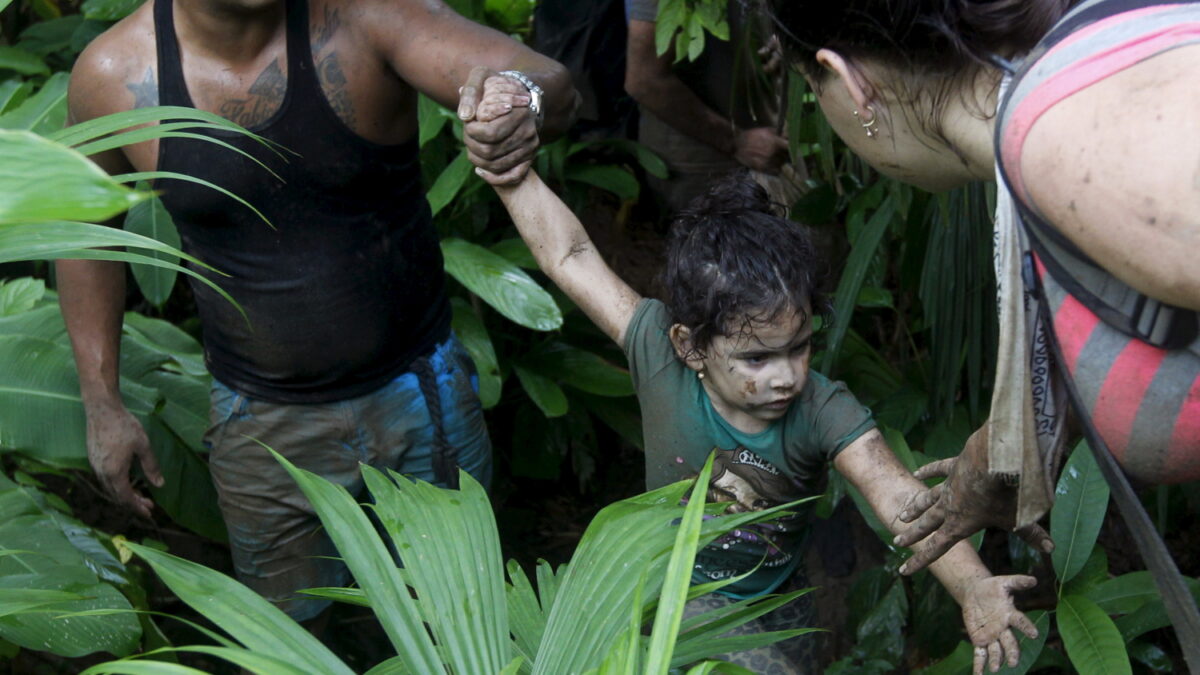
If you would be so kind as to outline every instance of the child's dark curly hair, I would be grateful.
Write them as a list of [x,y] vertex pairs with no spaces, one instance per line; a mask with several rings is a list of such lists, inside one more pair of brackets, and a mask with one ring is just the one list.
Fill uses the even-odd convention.
[[734,173],[712,186],[706,194],[693,200],[675,219],[670,232],[664,283],[668,294],[666,305],[672,322],[689,328],[693,348],[701,357],[715,336],[744,334],[751,329],[751,322],[773,321],[787,311],[826,313],[829,306],[822,293],[817,254],[806,228],[783,217],[781,207],[771,202],[765,190],[745,172]]

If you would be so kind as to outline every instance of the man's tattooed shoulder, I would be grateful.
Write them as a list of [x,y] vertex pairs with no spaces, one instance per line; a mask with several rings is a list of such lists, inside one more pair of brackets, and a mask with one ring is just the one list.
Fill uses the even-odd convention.
[[155,106],[159,104],[158,87],[154,69],[148,66],[140,82],[127,82],[125,86],[134,96],[134,108],[142,108]]

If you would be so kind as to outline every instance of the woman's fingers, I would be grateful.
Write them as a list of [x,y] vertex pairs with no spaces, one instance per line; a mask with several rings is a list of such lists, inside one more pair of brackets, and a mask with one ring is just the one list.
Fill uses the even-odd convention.
[[1016,530],[1016,534],[1037,550],[1047,553],[1051,553],[1054,550],[1055,546],[1049,534],[1042,528],[1036,524],[1031,524],[1027,526]]
[[931,462],[918,468],[914,473],[914,476],[921,480],[938,477],[947,477],[953,467],[957,457],[953,457],[945,459]]

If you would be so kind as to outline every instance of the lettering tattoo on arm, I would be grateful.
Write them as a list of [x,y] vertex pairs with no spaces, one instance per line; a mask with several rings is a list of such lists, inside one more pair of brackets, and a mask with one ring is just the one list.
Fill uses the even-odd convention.
[[218,114],[244,127],[252,127],[268,120],[279,108],[286,94],[287,78],[276,59],[265,69],[251,86],[248,92],[249,96],[245,98],[232,98],[221,104]]
[[157,106],[159,101],[158,94],[158,88],[153,67],[147,67],[143,78],[141,82],[130,82],[126,84],[126,88],[134,95],[134,108],[142,108]]

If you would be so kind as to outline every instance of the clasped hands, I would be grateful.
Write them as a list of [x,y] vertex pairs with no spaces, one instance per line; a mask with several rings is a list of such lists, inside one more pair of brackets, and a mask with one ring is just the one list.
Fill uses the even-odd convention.
[[[485,67],[476,67],[471,72],[466,83],[460,89],[460,98],[457,113],[464,124],[464,140],[470,161],[477,167],[477,173],[492,185],[512,185],[521,181],[531,165],[539,144],[536,121],[529,109],[531,99],[528,90],[518,81],[501,75]],[[522,114],[509,115],[513,110],[522,110]]]

